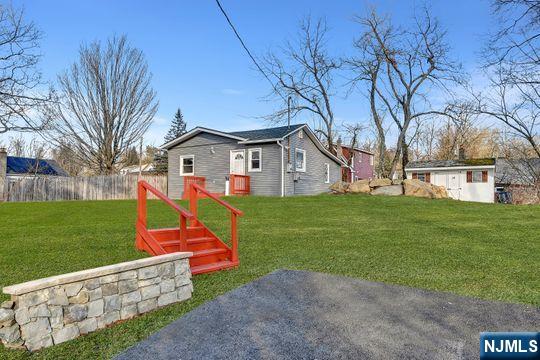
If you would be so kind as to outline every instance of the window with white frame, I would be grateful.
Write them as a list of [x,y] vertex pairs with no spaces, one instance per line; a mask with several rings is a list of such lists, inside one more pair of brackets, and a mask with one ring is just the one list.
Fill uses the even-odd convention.
[[374,156],[373,155],[369,155],[370,159],[370,165],[373,166],[374,160]]
[[324,164],[325,166],[325,183],[330,183],[330,164],[326,163]]
[[303,172],[307,171],[306,170],[306,151],[301,149],[295,149],[295,165],[296,171]]
[[180,176],[193,176],[194,174],[194,155],[186,155],[184,156],[180,156]]
[[483,176],[482,171],[472,171],[472,182],[475,183],[479,183],[483,182]]
[[262,171],[262,150],[261,148],[257,148],[255,149],[249,149],[248,152],[248,171],[251,172],[258,172]]

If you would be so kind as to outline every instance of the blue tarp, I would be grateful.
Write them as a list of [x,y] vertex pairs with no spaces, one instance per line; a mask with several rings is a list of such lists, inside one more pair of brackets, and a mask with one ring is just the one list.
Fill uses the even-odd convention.
[[64,176],[69,176],[54,160],[46,159],[40,159],[20,157],[8,156],[7,159],[7,174],[32,174],[41,175]]

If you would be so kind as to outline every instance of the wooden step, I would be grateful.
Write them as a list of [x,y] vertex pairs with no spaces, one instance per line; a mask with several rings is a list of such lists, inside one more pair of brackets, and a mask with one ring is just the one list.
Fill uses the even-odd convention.
[[212,248],[208,249],[193,251],[193,255],[189,261],[191,267],[201,265],[214,263],[226,260],[228,260],[228,250],[223,248]]
[[201,265],[193,266],[191,267],[191,271],[193,275],[206,273],[227,269],[236,267],[240,264],[238,262],[234,262],[227,260],[219,262]]
[[187,240],[187,247],[188,251],[192,251],[192,252],[209,249],[216,248],[220,247],[216,244],[216,239],[213,237],[205,236],[207,237],[198,237],[190,239]]

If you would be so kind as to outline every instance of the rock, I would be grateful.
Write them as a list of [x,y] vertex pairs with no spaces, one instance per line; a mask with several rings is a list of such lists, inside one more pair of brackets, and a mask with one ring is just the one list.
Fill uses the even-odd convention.
[[74,322],[78,322],[84,320],[87,316],[88,312],[87,307],[88,306],[80,304],[76,304],[68,307],[64,308],[64,322],[65,324],[69,324]]
[[28,310],[30,318],[46,317],[50,317],[52,315],[51,314],[47,305],[48,304],[40,304],[40,305],[33,307],[29,308],[29,310]]
[[52,346],[53,344],[52,336],[49,334],[46,335],[38,338],[26,339],[25,344],[26,348],[30,351],[36,351],[42,349],[42,348]]
[[163,295],[163,293],[167,293],[175,290],[175,280],[173,279],[166,279],[168,280],[163,280],[160,284],[160,290]]
[[167,293],[166,293],[158,297],[157,302],[157,304],[159,307],[168,305],[177,301],[177,292],[175,291]]
[[30,322],[30,315],[28,309],[29,308],[20,308],[15,311],[15,319],[16,321],[19,325],[23,325],[29,322]]
[[403,194],[403,189],[402,185],[390,185],[388,186],[384,186],[375,188],[371,193],[371,195],[379,195],[394,196],[398,196]]
[[54,344],[59,344],[73,339],[79,336],[79,329],[77,325],[73,324],[72,325],[68,325],[65,327],[61,329],[56,331],[52,333]]
[[191,282],[190,278],[184,275],[180,275],[182,276],[177,276],[175,279],[175,284],[177,288],[190,284]]
[[47,301],[48,299],[48,291],[42,291],[44,290],[40,291],[37,291],[23,295],[21,295],[18,299],[17,303],[18,307],[29,307],[38,305]]
[[139,269],[138,270],[138,279],[141,280],[157,277],[158,275],[157,266],[149,266],[151,267],[147,267]]
[[121,296],[121,300],[123,305],[127,305],[139,302],[140,300],[141,302],[141,294],[139,290],[137,290],[132,292],[124,294]]
[[9,349],[18,350],[23,350],[25,349],[24,345],[24,341],[21,339],[20,339],[13,342],[8,343],[4,343],[4,346]]
[[119,275],[117,274],[112,274],[110,275],[104,276],[99,279],[100,280],[100,284],[106,284],[116,282],[118,282],[119,278]]
[[82,288],[83,284],[84,283],[78,282],[80,283],[76,283],[68,284],[64,286],[66,295],[69,297],[72,297],[77,295]]
[[392,185],[402,185],[402,180],[398,179],[393,179],[392,181]]
[[138,313],[137,304],[130,304],[132,305],[123,306],[120,312],[120,316],[122,320],[129,319],[136,316]]
[[341,181],[336,181],[336,182],[329,187],[329,188],[333,193],[338,194],[342,194],[346,193],[349,185],[348,183]]
[[118,276],[119,281],[121,280],[125,280],[136,279],[137,277],[137,271],[135,270],[130,270],[132,271],[127,271],[119,274],[119,278]]
[[392,185],[392,180],[385,178],[381,178],[383,179],[375,179],[371,180],[369,184],[371,188],[375,188],[383,186],[388,186]]
[[89,279],[84,282],[84,288],[88,290],[93,290],[99,287],[100,286],[100,282],[99,279],[95,278],[93,279]]
[[87,319],[82,321],[78,323],[79,331],[81,335],[84,335],[94,331],[97,329],[97,319],[95,318],[89,318]]
[[11,309],[1,308],[0,309],[0,323],[2,323],[10,321],[14,319],[15,317],[15,311]]
[[170,263],[164,263],[157,266],[158,274],[162,279],[169,279],[173,277],[174,277],[174,266],[173,264],[169,262]]
[[15,302],[10,300],[6,301],[4,301],[0,306],[0,308],[5,309],[13,309],[15,305]]
[[192,292],[192,287],[188,285],[180,287],[177,291],[177,300],[179,301],[183,301],[188,299],[191,298]]
[[158,277],[147,279],[138,281],[138,288],[140,288],[152,285],[159,284],[161,281],[162,280]]
[[54,305],[65,306],[69,304],[68,296],[67,296],[65,291],[64,288],[58,287],[59,288],[54,288],[49,290],[48,300],[48,304],[50,305]]
[[187,272],[189,272],[189,277],[191,277],[190,269],[189,264],[187,260],[179,260],[174,263],[175,271],[175,276],[178,276],[183,274]]
[[118,294],[118,283],[114,282],[110,282],[112,283],[108,283],[101,286],[103,296],[108,296],[116,294]]
[[128,279],[130,280],[126,280],[120,281],[118,283],[118,290],[119,294],[123,294],[134,291],[138,289],[138,280],[136,279]]
[[119,295],[114,295],[110,296],[104,297],[105,302],[104,303],[104,312],[106,313],[111,311],[120,310],[121,306],[121,299]]
[[84,290],[81,290],[76,296],[72,297],[69,298],[69,303],[74,304],[83,304],[88,302],[89,300],[89,296],[88,291]]
[[138,312],[142,314],[143,313],[151,311],[157,308],[157,300],[156,298],[152,298],[139,302],[137,305]]
[[367,180],[359,180],[352,183],[348,188],[348,192],[351,193],[355,194],[362,193],[368,193],[372,190],[371,189],[369,185],[369,180],[365,179]]
[[442,187],[437,186],[415,179],[407,179],[403,181],[404,192],[406,196],[411,196],[429,198],[433,199],[436,198],[448,197],[446,190]]
[[[99,299],[88,303],[87,305],[88,311],[87,317],[94,317],[101,316],[104,312],[104,301],[103,299]],[[118,299],[118,303],[119,302],[119,298],[117,295]]]
[[142,300],[146,300],[152,298],[154,298],[160,295],[160,285],[156,284],[157,285],[153,285],[145,287],[140,289],[141,297]]
[[1,323],[0,324],[0,328],[7,327],[9,327],[15,324],[16,322],[17,321],[13,318],[14,319],[7,320]]
[[63,327],[63,310],[61,306],[50,306],[49,309],[51,313],[50,322],[51,327],[54,329],[58,329]]
[[15,342],[20,339],[20,328],[18,324],[13,324],[13,325],[6,327],[0,328],[0,340],[5,343],[11,343]]
[[89,296],[89,301],[92,301],[97,300],[102,298],[103,296],[101,287],[95,288],[97,289],[87,291]]
[[47,318],[39,318],[34,321],[21,326],[21,335],[24,340],[27,341],[31,339],[38,339],[50,333],[51,329],[49,321]]
[[97,327],[99,328],[103,328],[119,320],[120,320],[120,312],[118,311],[111,311],[113,312],[106,313],[102,316],[98,318],[97,319]]

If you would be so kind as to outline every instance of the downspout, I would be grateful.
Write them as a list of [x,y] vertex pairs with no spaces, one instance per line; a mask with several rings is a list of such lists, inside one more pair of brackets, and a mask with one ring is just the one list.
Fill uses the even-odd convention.
[[281,197],[283,197],[285,196],[284,177],[284,147],[282,143],[278,139],[277,144],[280,146],[281,150]]

